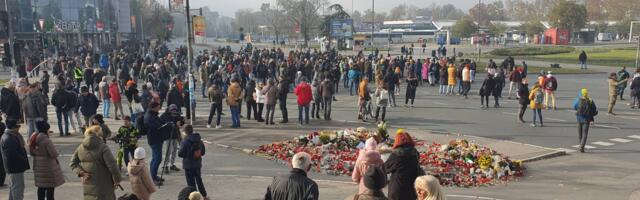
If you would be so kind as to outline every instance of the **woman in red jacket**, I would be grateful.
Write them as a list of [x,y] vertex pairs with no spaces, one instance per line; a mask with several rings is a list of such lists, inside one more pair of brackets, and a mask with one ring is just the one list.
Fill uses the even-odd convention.
[[300,84],[297,85],[294,91],[297,97],[297,101],[299,110],[299,124],[302,125],[303,123],[303,109],[304,111],[304,122],[305,124],[309,124],[309,105],[312,99],[312,92],[311,87],[307,82],[306,78],[302,77]]
[[116,79],[113,79],[111,83],[109,85],[109,94],[111,98],[112,103],[114,106],[115,121],[116,120],[120,120],[120,118],[118,116],[118,111],[120,111],[120,116],[124,117],[123,110],[122,106],[121,99],[120,89]]

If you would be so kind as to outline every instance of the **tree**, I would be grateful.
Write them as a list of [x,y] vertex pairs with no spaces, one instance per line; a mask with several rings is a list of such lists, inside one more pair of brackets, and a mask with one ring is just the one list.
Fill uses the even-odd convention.
[[267,3],[263,3],[261,6],[261,11],[262,15],[270,26],[272,27],[276,38],[276,41],[280,42],[280,37],[281,30],[284,25],[283,20],[282,22],[283,16],[280,12],[282,11],[277,7],[279,6],[272,7],[271,4]]
[[332,4],[328,9],[328,11],[332,14],[326,15],[328,16],[323,17],[323,22],[320,27],[321,35],[326,37],[330,37],[331,22],[334,20],[339,19],[349,19],[350,15],[343,9],[342,5],[338,4]]
[[283,8],[286,15],[292,22],[300,27],[300,30],[304,40],[304,46],[307,47],[310,39],[311,30],[314,26],[316,24],[320,23],[318,14],[318,10],[328,4],[328,0],[279,0],[279,6]]
[[551,11],[549,15],[549,21],[554,27],[568,29],[569,31],[573,31],[584,27],[587,21],[587,11],[585,6],[577,4],[575,1],[559,0],[558,1]]
[[496,20],[501,21],[506,19],[505,14],[503,1],[495,1],[492,3],[488,4],[486,9],[487,15],[488,15],[490,20]]
[[503,34],[508,30],[508,27],[503,23],[491,23],[489,26],[489,33],[493,35],[494,37],[498,37]]
[[405,4],[400,4],[400,5],[393,7],[389,12],[389,16],[388,16],[390,20],[398,20],[407,19],[408,16],[406,14],[407,9],[407,5]]
[[458,20],[452,28],[452,34],[457,37],[465,38],[470,36],[477,31],[477,27],[470,15],[465,15],[467,16],[463,16],[460,20]]
[[469,10],[469,14],[473,20],[481,25],[489,25],[491,20],[489,14],[488,16],[487,7],[484,3],[480,3],[482,4],[477,4]]
[[453,20],[457,20],[461,18],[465,15],[464,11],[455,7],[455,6],[451,4],[447,4],[443,6],[437,5],[439,4],[432,3],[430,7],[431,12],[433,20],[442,20],[446,19]]
[[542,33],[545,29],[544,25],[539,21],[537,20],[530,20],[526,22],[519,27],[520,30],[525,32],[528,36],[532,36],[539,33]]

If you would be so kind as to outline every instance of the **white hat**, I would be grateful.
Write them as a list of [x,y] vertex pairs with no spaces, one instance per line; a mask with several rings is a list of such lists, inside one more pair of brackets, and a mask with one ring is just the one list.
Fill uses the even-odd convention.
[[146,152],[144,148],[140,147],[139,147],[135,149],[134,154],[134,159],[145,159],[146,155]]

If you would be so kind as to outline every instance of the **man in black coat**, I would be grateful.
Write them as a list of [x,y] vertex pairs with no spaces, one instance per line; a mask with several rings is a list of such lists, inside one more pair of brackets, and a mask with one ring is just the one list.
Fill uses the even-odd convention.
[[282,175],[274,178],[271,185],[267,189],[264,200],[287,200],[291,199],[312,200],[319,200],[319,191],[318,186],[314,181],[307,177],[307,173],[311,168],[311,158],[309,154],[304,152],[299,152],[292,157],[292,169],[289,174]]
[[173,130],[173,125],[161,119],[158,115],[161,108],[160,104],[157,102],[150,102],[149,108],[145,114],[144,119],[144,125],[146,133],[140,133],[147,136],[148,143],[152,151],[152,158],[150,162],[150,170],[151,176],[154,181],[157,185],[161,185],[163,181],[158,175],[158,169],[160,166],[162,159],[162,153],[163,141],[169,137],[169,131]]
[[99,105],[99,101],[97,97],[92,93],[89,93],[89,88],[86,86],[82,86],[81,89],[81,94],[78,99],[78,105],[77,107],[82,115],[83,115],[85,124],[88,125],[90,121],[89,121],[91,117],[97,113],[97,109]]
[[23,200],[24,196],[24,191],[25,187],[24,182],[24,172],[30,168],[25,147],[25,141],[18,131],[20,127],[17,119],[7,119],[6,123],[7,129],[0,139],[0,146],[2,157],[4,170],[9,174],[10,185],[9,194],[9,199]]
[[289,79],[285,78],[284,76],[280,76],[278,87],[279,95],[278,93],[279,105],[282,114],[283,120],[278,123],[288,123],[288,114],[286,106],[287,95],[289,92],[289,88],[290,84]]
[[10,81],[7,86],[0,90],[0,112],[6,114],[8,119],[15,119],[17,120],[21,118],[22,112],[20,104],[20,100],[17,94],[16,90],[16,86],[14,81]]
[[193,127],[190,125],[186,125],[184,129],[186,136],[184,140],[181,144],[178,154],[182,158],[182,164],[185,174],[187,181],[188,186],[199,189],[197,190],[203,195],[201,196],[207,197],[207,193],[202,180],[201,175],[202,162],[202,158],[205,154],[205,146],[201,139],[200,135],[197,133],[193,133]]

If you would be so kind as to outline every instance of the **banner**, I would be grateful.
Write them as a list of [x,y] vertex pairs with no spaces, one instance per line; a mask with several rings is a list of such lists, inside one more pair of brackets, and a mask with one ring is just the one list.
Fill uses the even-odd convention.
[[330,31],[331,35],[331,37],[336,38],[344,38],[349,39],[353,37],[353,20],[351,19],[336,19],[331,21]]
[[205,42],[206,36],[206,26],[205,17],[203,16],[193,16],[192,21],[193,19],[193,27],[194,37],[195,43],[202,44],[206,43]]

